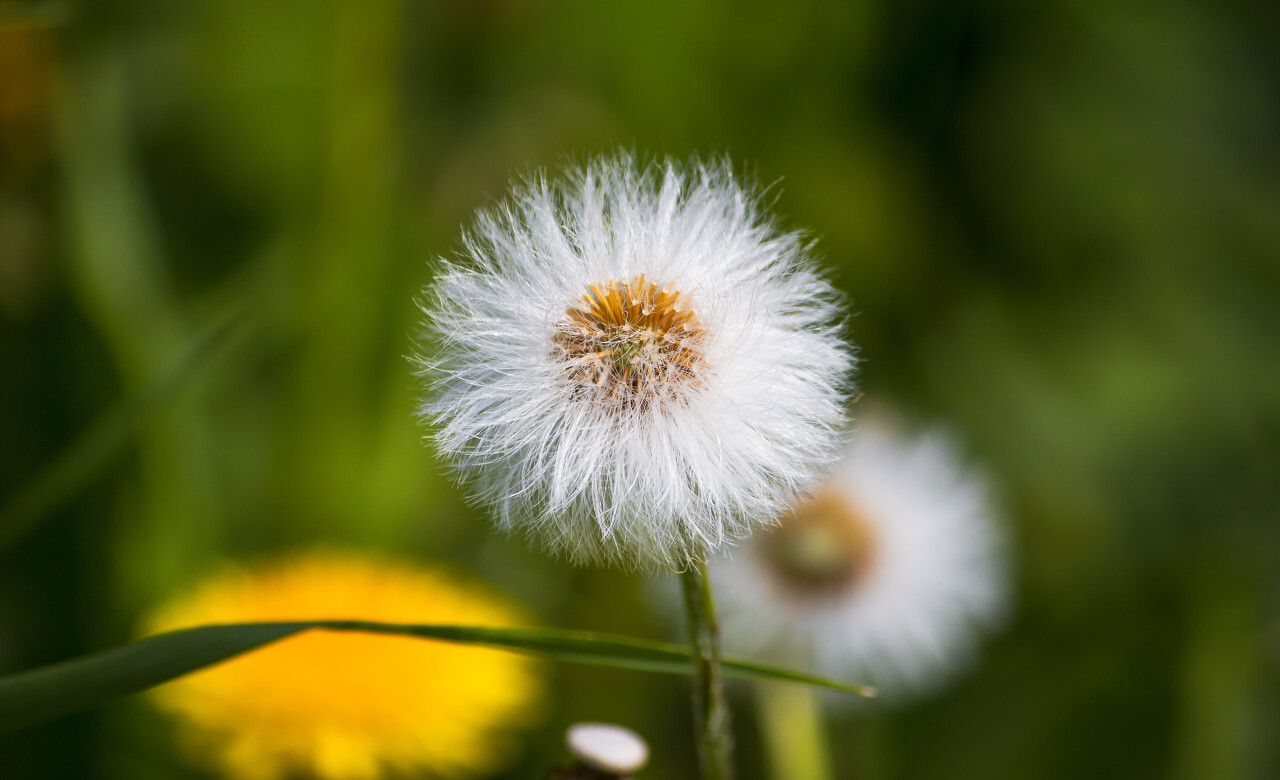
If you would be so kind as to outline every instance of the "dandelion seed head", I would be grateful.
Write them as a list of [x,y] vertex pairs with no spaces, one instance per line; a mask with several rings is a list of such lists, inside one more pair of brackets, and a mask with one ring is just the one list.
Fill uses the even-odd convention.
[[600,157],[552,179],[540,173],[515,185],[508,199],[481,212],[463,239],[460,258],[444,264],[422,300],[427,329],[418,363],[428,395],[420,410],[439,452],[479,501],[492,509],[499,525],[575,561],[603,561],[629,567],[682,566],[771,521],[793,501],[807,495],[839,454],[853,356],[841,335],[842,300],[817,269],[804,238],[777,228],[751,189],[742,185],[725,162],[640,165],[629,155]]
[[890,700],[901,700],[933,690],[975,659],[981,636],[1000,622],[1006,610],[1009,587],[1005,547],[983,477],[961,462],[952,440],[936,431],[912,437],[881,419],[862,420],[828,483],[810,500],[799,504],[781,520],[780,528],[756,535],[731,557],[719,558],[712,567],[712,580],[717,589],[727,650],[811,667],[828,676],[873,684]]

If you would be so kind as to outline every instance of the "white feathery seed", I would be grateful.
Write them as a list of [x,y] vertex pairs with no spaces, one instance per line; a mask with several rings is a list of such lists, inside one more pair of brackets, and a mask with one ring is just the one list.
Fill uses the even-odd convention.
[[1000,621],[1007,607],[1008,580],[1003,537],[990,509],[985,481],[960,463],[950,439],[936,431],[916,438],[903,437],[883,423],[867,423],[861,421],[844,460],[837,466],[830,482],[809,502],[798,505],[776,531],[762,533],[711,568],[719,600],[726,650],[809,665],[823,675],[872,684],[888,699],[900,700],[931,691],[974,658],[981,635]]
[[669,161],[644,167],[621,153],[571,168],[557,181],[540,174],[515,185],[507,201],[479,213],[456,262],[445,262],[423,300],[429,346],[418,362],[430,391],[420,415],[434,425],[434,443],[480,500],[495,511],[498,523],[576,561],[598,560],[628,567],[682,566],[773,520],[790,502],[806,494],[840,453],[852,352],[840,337],[841,298],[818,271],[800,234],[780,231],[763,212],[758,195],[738,183],[727,161],[680,166]]

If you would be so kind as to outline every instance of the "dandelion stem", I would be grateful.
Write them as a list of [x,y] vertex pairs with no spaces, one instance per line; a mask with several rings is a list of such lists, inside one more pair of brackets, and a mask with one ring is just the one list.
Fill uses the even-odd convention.
[[771,777],[777,780],[832,780],[831,760],[818,700],[813,691],[801,686],[762,682],[754,686],[757,696],[757,713],[771,771]]
[[733,776],[729,710],[724,692],[720,661],[719,632],[705,563],[691,561],[686,571],[680,575],[684,599],[690,644],[695,666],[693,707],[701,780],[731,780]]

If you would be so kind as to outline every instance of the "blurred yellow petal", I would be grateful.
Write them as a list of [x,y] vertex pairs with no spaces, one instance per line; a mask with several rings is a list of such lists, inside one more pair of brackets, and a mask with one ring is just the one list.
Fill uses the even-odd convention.
[[[160,706],[182,717],[185,739],[197,759],[215,764],[229,776],[249,780],[277,780],[300,773],[329,780],[363,780],[391,770],[428,770],[437,775],[462,777],[493,771],[513,755],[512,727],[529,723],[542,692],[535,661],[509,653],[412,638],[312,631],[301,634],[162,686],[153,695]],[[196,592],[160,608],[147,623],[147,634],[204,624],[317,619],[357,619],[386,622],[508,626],[528,624],[518,606],[438,570],[394,561],[333,552],[311,552],[259,568],[229,571],[204,583]]]

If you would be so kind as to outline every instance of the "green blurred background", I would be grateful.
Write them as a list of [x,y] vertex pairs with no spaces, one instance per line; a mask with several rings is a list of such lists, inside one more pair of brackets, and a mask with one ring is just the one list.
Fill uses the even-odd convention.
[[[474,209],[502,193],[511,174],[621,145],[652,154],[728,153],[774,192],[783,224],[810,229],[857,312],[850,329],[864,359],[861,388],[922,421],[945,419],[1000,482],[1018,552],[1016,614],[971,676],[910,709],[866,708],[830,721],[840,778],[1260,778],[1280,775],[1280,210],[1280,6],[1249,3],[927,0],[905,3],[483,0],[324,2],[104,0],[31,4],[0,0],[0,508],[0,673],[49,662],[130,639],[142,611],[222,563],[323,542],[448,561],[520,596],[550,625],[670,637],[643,577],[563,566],[494,533],[445,480],[412,417],[416,389],[406,359],[418,322],[413,299]],[[198,778],[171,746],[171,725],[137,698],[0,740],[0,777],[27,778]],[[655,746],[654,779],[691,776],[687,682],[639,673],[556,666],[553,702],[511,777],[531,777],[560,757],[560,733],[572,719],[616,720],[639,728]],[[764,778],[749,696],[735,688],[743,779]],[[143,409],[144,424],[130,437],[95,420],[131,420]]]

